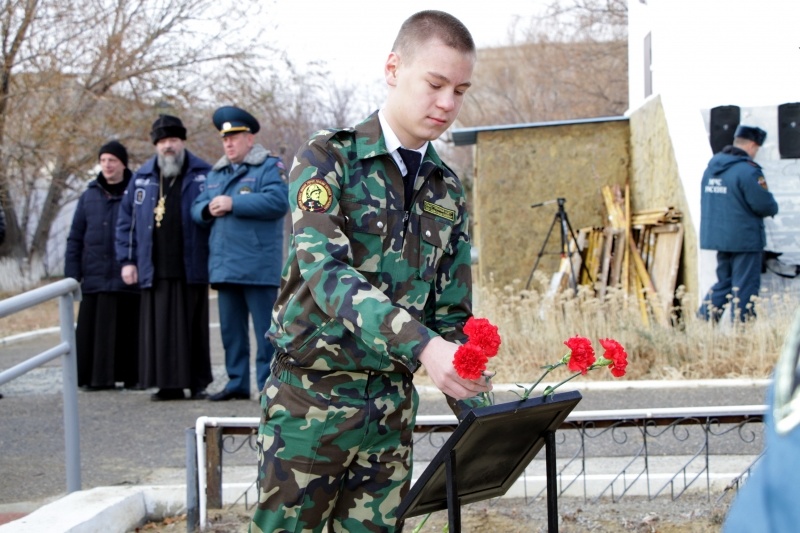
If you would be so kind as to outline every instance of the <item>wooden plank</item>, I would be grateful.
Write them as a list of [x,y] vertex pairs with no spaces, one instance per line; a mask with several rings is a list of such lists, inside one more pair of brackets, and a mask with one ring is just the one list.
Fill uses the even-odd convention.
[[[630,192],[630,186],[629,182],[626,182],[624,199],[625,203],[624,216],[625,220],[623,238],[626,241],[631,241],[631,215]],[[623,260],[622,271],[623,287],[625,294],[629,294],[629,288],[628,284],[630,277],[630,258],[629,260],[630,252],[628,245],[623,246]]]
[[604,228],[593,228],[593,253],[591,257],[591,263],[590,268],[587,269],[591,277],[590,284],[595,285],[598,281],[601,275],[602,264],[603,260],[603,254],[605,246],[605,237]]
[[[645,291],[645,295],[652,295],[657,298],[657,293],[648,272],[636,246],[632,239],[629,239],[630,249],[630,254],[632,258],[636,273],[641,281]],[[660,305],[652,305],[651,308],[657,323],[664,326],[668,326],[669,324],[663,309]]]
[[222,509],[222,466],[223,452],[222,447],[223,427],[206,427],[205,434],[206,456],[206,485],[207,507],[213,509]]
[[596,290],[598,289],[594,286],[598,281],[600,276],[600,269],[602,260],[604,241],[604,237],[603,228],[588,227],[580,229],[578,238],[581,242],[582,235],[586,243],[582,254],[585,268],[581,268],[579,277],[581,285],[590,285]]
[[613,248],[615,239],[619,232],[613,228],[607,227],[603,229],[603,241],[602,254],[600,268],[595,284],[598,295],[602,300],[605,296],[610,280]]
[[684,229],[682,224],[671,224],[654,228],[653,231],[657,238],[655,247],[653,264],[650,270],[652,280],[666,313],[670,313],[674,298],[683,245]]
[[654,243],[652,232],[652,228],[655,226],[645,226],[640,233],[641,237],[640,254],[645,263],[645,265],[649,272],[652,264]]
[[634,269],[631,273],[633,279],[631,284],[634,288],[642,320],[642,324],[647,328],[650,324],[649,315],[647,311],[646,290],[638,274],[637,270]]
[[625,212],[620,206],[615,195],[610,186],[605,185],[602,190],[605,205],[608,216],[608,221],[613,228],[625,228]]
[[626,248],[624,231],[620,229],[615,229],[611,229],[612,234],[611,259],[611,266],[607,281],[607,286],[612,287],[616,287],[622,285],[623,260],[625,256],[625,252]]
[[[584,228],[579,228],[577,236],[578,242],[583,245],[580,248],[583,261],[588,269],[592,258],[591,257],[594,253],[594,240],[592,234],[593,228],[589,227]],[[575,273],[578,280],[579,284],[584,285],[590,283],[587,276],[583,269],[581,269]]]

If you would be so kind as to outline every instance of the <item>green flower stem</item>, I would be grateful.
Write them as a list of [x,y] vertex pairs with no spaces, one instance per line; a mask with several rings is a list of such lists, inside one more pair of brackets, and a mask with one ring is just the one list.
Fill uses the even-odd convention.
[[482,402],[481,406],[488,406],[493,405],[493,399],[490,393],[488,392],[484,392],[480,395],[482,398]]
[[566,363],[562,360],[554,365],[548,365],[544,373],[540,377],[532,386],[525,390],[524,394],[522,396],[522,400],[526,400],[540,382],[553,370],[559,367],[564,365]]
[[428,513],[422,521],[413,529],[412,533],[419,533],[426,522],[431,515],[433,513]]
[[[544,396],[551,395],[557,388],[578,376],[581,375],[581,372],[576,372],[576,373],[565,379],[554,386],[546,388],[542,395]],[[595,367],[590,367],[589,370],[590,370]]]

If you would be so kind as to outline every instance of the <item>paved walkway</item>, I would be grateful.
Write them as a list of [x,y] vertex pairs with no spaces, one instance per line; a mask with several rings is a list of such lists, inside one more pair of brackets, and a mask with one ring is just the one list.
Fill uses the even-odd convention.
[[[193,426],[199,416],[231,417],[259,417],[260,411],[257,400],[213,403],[208,401],[152,402],[148,398],[152,391],[121,391],[79,392],[82,488],[88,489],[96,487],[163,484],[173,480],[183,480],[185,464],[185,429]],[[0,522],[31,511],[65,494],[64,442],[60,363],[53,362],[1,387],[0,391],[5,397],[0,402],[0,470],[3,480],[0,484]],[[604,391],[602,385],[585,382],[575,382],[584,392],[578,410],[761,404],[764,398],[764,384],[733,386],[670,388],[655,391],[651,388],[625,388],[625,381]],[[54,333],[0,345],[0,369],[6,369],[58,342],[58,334]],[[214,381],[208,392],[222,389],[226,380],[218,328],[211,328]],[[440,394],[423,392],[420,414],[450,413]],[[226,456],[226,466],[252,468],[253,457],[245,453]],[[216,322],[216,304],[212,302],[212,322]],[[508,401],[514,398],[501,396],[497,401]]]

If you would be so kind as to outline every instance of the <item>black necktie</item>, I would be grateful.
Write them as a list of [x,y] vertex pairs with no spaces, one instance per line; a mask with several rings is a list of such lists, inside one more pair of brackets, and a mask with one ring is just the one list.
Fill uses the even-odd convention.
[[407,169],[407,173],[404,177],[405,209],[408,212],[413,194],[414,185],[421,162],[422,156],[420,152],[400,147],[398,151]]

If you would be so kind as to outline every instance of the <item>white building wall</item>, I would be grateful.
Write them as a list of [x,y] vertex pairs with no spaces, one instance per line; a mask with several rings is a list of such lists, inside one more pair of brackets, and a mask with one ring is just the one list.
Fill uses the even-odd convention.
[[759,106],[798,101],[800,97],[800,29],[800,0],[765,0],[758,2],[738,0],[638,0],[629,0],[629,67],[630,71],[629,100],[632,108],[638,107],[644,99],[644,35],[652,33],[652,68],[654,93],[673,95],[685,105],[700,109],[729,103],[741,106]]
[[[800,162],[796,160],[781,160],[777,148],[778,136],[777,105],[800,100],[800,0],[765,0],[757,3],[741,0],[629,0],[629,98],[631,110],[639,107],[645,101],[645,37],[650,34],[652,91],[661,96],[692,220],[698,231],[700,216],[700,179],[712,153],[708,140],[708,110],[719,105],[737,105],[741,107],[741,123],[760,127],[768,131],[768,139],[755,160],[764,167],[765,176],[779,203],[781,212],[775,221],[767,221],[768,249],[784,252],[782,259],[800,264],[800,218]],[[701,295],[715,282],[715,253],[700,250],[698,260],[698,286]]]

